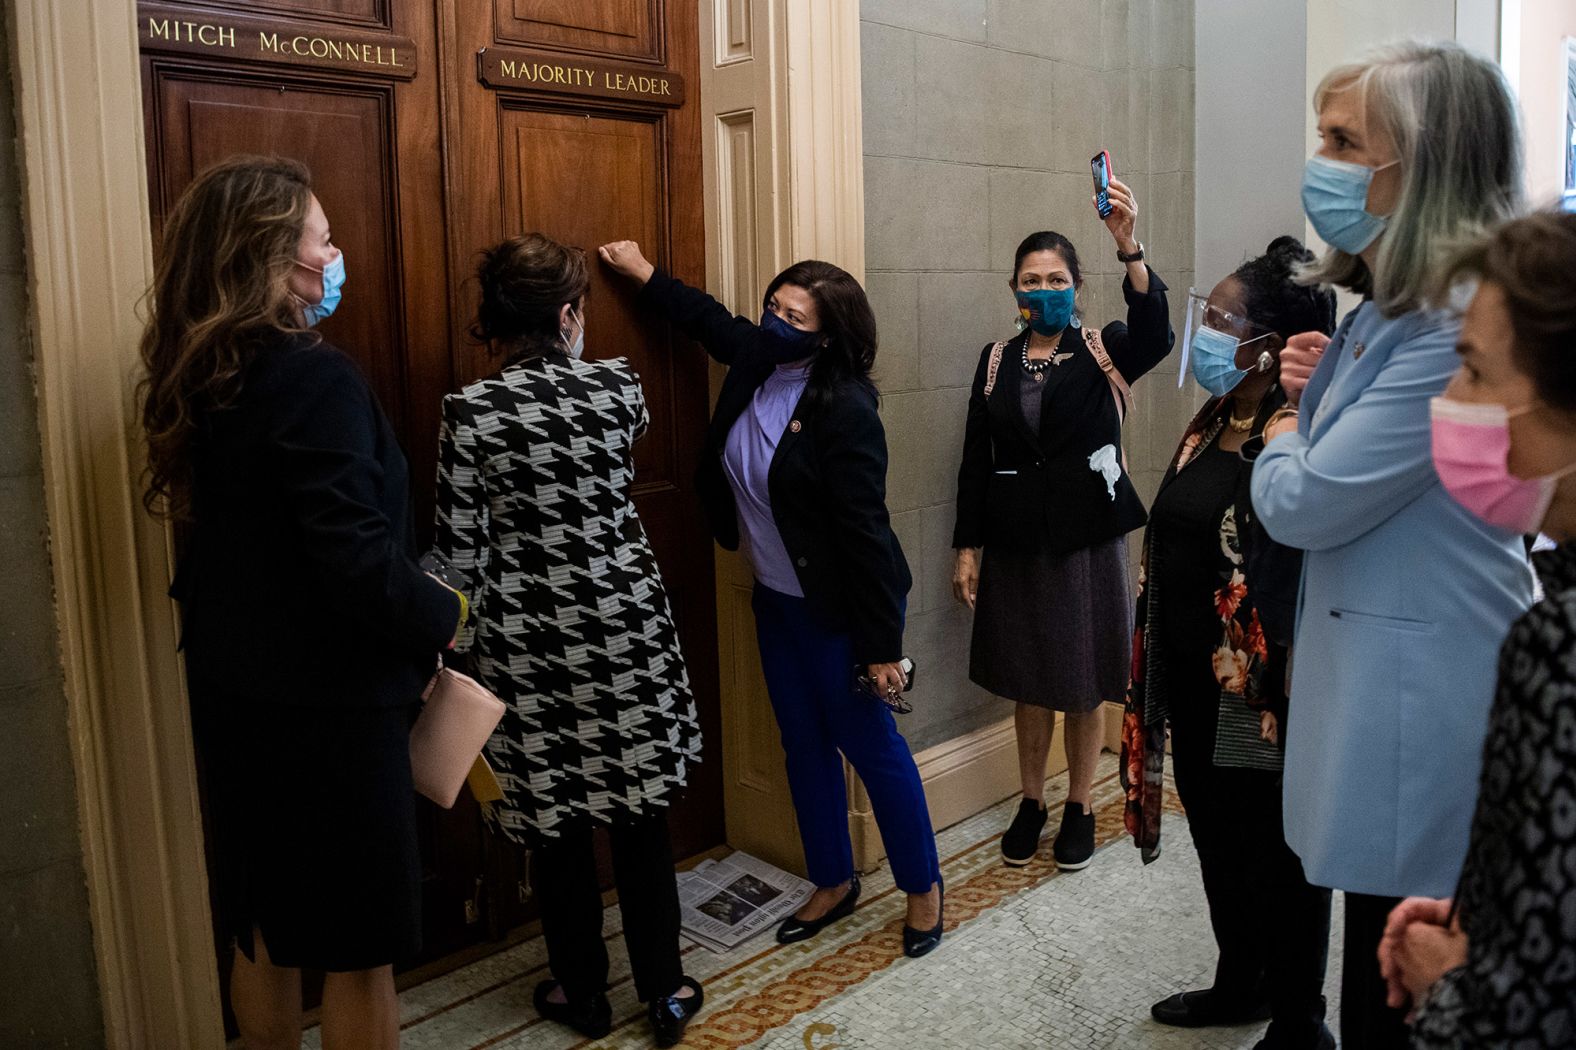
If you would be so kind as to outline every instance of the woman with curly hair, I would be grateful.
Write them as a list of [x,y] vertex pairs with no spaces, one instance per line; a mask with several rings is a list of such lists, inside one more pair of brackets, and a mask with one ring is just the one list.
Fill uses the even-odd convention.
[[355,362],[311,330],[340,303],[346,265],[303,165],[281,158],[237,157],[199,174],[165,220],[143,345],[143,411],[151,475],[146,501],[181,525],[182,542],[172,594],[183,606],[183,642],[199,755],[206,768],[220,935],[236,943],[229,997],[249,1050],[298,1047],[301,1027],[301,968],[325,971],[321,1036],[327,1049],[397,1047],[400,1031],[392,965],[419,951],[421,876],[408,736],[415,704],[463,616],[460,596],[422,571],[416,561],[407,464],[391,427]]

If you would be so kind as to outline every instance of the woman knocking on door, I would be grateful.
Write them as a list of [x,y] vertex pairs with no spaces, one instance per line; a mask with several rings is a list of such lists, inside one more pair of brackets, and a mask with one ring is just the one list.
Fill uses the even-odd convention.
[[[863,290],[850,274],[824,261],[801,261],[776,276],[765,290],[761,325],[734,316],[712,297],[654,269],[634,242],[622,241],[601,247],[603,262],[641,285],[640,303],[665,315],[729,369],[711,423],[697,483],[714,535],[723,548],[746,550],[756,578],[753,604],[763,668],[787,759],[787,771],[809,873],[818,888],[802,909],[778,928],[779,942],[803,941],[852,911],[861,888],[853,867],[841,751],[866,784],[897,886],[909,896],[903,948],[911,958],[931,952],[942,936],[940,870],[928,810],[916,765],[887,705],[900,706],[906,677],[900,665],[906,596],[912,580],[885,508],[886,445],[870,373],[876,355],[876,323]],[[871,687],[856,691],[856,674]]]
[[297,1048],[301,1040],[301,968],[326,971],[320,1027],[325,1050],[390,1050],[400,1042],[393,964],[416,955],[420,942],[421,867],[408,743],[412,711],[462,616],[461,598],[417,567],[406,459],[366,380],[351,359],[310,330],[339,303],[346,268],[305,168],[293,160],[237,157],[204,171],[189,187],[166,219],[141,353],[146,375],[141,388],[149,457],[148,503],[185,528],[172,595],[182,603],[182,635],[197,744],[207,772],[219,934],[235,941],[229,996],[247,1050]]

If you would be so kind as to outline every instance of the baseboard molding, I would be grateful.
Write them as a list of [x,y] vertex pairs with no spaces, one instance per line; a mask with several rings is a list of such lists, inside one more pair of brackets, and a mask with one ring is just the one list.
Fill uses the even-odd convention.
[[[972,816],[1020,791],[1014,721],[1010,717],[915,754],[934,830],[938,832]],[[861,789],[858,793],[863,804],[848,813],[856,867],[863,871],[871,870],[886,856],[877,827]],[[1106,703],[1105,749],[1120,754],[1122,704]],[[1063,717],[1059,714],[1046,777],[1055,777],[1067,769],[1064,745]]]

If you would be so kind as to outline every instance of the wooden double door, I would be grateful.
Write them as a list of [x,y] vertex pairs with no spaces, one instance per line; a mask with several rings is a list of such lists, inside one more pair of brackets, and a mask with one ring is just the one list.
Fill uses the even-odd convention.
[[[430,536],[440,398],[495,367],[466,334],[475,311],[477,252],[507,236],[533,229],[592,252],[586,347],[590,357],[627,356],[642,377],[653,423],[636,450],[636,500],[672,597],[707,740],[707,755],[672,815],[676,853],[687,857],[719,843],[723,836],[713,553],[690,483],[710,403],[705,357],[664,324],[636,312],[631,295],[594,260],[595,246],[620,236],[639,240],[654,260],[699,284],[704,276],[698,92],[697,4],[684,0],[167,0],[139,5],[149,184],[156,239],[165,213],[196,173],[236,153],[288,155],[307,163],[348,267],[345,297],[323,334],[359,360],[403,441],[416,480],[416,514]],[[522,855],[486,832],[467,795],[451,812],[423,804],[426,952],[430,960],[500,935],[530,917]]]

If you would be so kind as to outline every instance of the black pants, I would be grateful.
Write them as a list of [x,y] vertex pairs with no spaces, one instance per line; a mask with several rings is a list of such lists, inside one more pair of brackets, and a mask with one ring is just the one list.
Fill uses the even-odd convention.
[[[624,936],[639,1000],[646,1001],[674,994],[683,979],[679,948],[680,908],[665,808],[644,817],[611,826],[608,830]],[[609,960],[602,932],[603,916],[593,845],[593,825],[587,822],[563,830],[557,839],[541,839],[532,849],[532,880],[540,909],[550,968],[569,999],[578,1000],[606,990]]]
[[1167,653],[1174,778],[1198,853],[1213,931],[1220,951],[1214,986],[1223,996],[1254,1000],[1262,996],[1269,998],[1276,1037],[1291,1043],[1317,1035],[1325,1015],[1323,988],[1328,952],[1331,892],[1307,883],[1299,860],[1284,841],[1280,773],[1214,765],[1214,753],[1220,691],[1206,653],[1182,663]]
[[1377,951],[1389,914],[1402,899],[1345,892],[1345,924],[1341,994],[1341,1046],[1350,1050],[1385,1050],[1410,1046],[1410,1031],[1405,1022],[1405,1011],[1390,1008],[1386,1001],[1386,985],[1380,974]]

